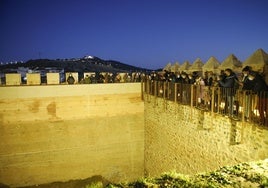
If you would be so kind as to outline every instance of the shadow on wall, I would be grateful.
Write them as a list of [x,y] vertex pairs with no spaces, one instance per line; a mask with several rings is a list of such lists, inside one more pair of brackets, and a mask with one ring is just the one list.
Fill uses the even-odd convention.
[[[87,187],[92,187],[96,186],[99,187],[103,187],[107,186],[110,182],[104,178],[100,175],[96,175],[86,179],[72,180],[65,182],[56,182],[44,184],[30,186],[24,187],[22,188],[76,188]],[[2,188],[1,183],[0,186]],[[6,187],[8,187],[7,185]]]

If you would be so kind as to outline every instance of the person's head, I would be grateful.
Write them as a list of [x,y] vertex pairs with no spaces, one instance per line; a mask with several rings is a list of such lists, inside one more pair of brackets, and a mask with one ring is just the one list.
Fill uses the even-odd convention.
[[232,74],[232,70],[230,69],[225,69],[224,73],[225,73],[226,76],[230,76]]
[[256,72],[250,72],[248,76],[249,81],[250,80],[254,80],[257,74]]
[[211,71],[209,71],[208,74],[209,77],[213,75],[213,72]]
[[184,71],[181,75],[182,78],[186,78],[187,76],[187,75]]
[[244,76],[248,76],[251,70],[249,66],[247,66],[243,68],[242,71],[242,72]]

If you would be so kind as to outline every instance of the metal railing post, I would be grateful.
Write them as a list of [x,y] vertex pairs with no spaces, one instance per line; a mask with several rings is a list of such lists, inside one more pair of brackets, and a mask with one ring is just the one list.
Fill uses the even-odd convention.
[[170,98],[170,82],[167,82],[167,100],[171,99]]
[[165,99],[166,93],[166,82],[164,82],[163,85],[163,99]]
[[217,91],[217,100],[218,98],[217,105],[217,113],[221,112],[220,111],[221,99],[221,91],[219,87],[217,89],[218,93]]
[[175,83],[174,90],[174,101],[177,102],[177,83]]
[[242,101],[243,99],[242,104],[242,113],[241,111],[242,118],[242,122],[246,121],[245,120],[245,113],[246,105],[245,101],[246,95],[246,91],[243,91],[243,96]]
[[212,87],[212,91],[211,102],[210,106],[211,104],[211,113],[214,113],[215,97],[215,89],[216,88]]
[[193,108],[193,104],[194,92],[193,94],[194,89],[194,85],[192,84],[191,83],[191,87],[190,90],[191,88],[190,92],[191,90],[190,95],[190,101],[191,99],[190,103],[192,109]]
[[144,92],[144,87],[143,89],[144,85],[144,81],[142,79],[141,84],[141,100],[144,100],[144,96],[143,98]]
[[157,93],[158,89],[158,81],[154,81],[154,96],[157,96],[158,91]]

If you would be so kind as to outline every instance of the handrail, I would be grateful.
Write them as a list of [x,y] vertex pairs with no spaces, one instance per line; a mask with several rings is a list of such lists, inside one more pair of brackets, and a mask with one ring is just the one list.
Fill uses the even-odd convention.
[[173,101],[180,104],[189,106],[214,113],[220,114],[231,118],[238,121],[246,122],[246,121],[255,123],[256,124],[264,125],[268,127],[268,92],[253,93],[252,91],[248,91],[239,89],[216,87],[200,85],[186,84],[171,82],[151,80],[143,80],[144,88],[143,93],[147,94],[162,98],[166,100]]

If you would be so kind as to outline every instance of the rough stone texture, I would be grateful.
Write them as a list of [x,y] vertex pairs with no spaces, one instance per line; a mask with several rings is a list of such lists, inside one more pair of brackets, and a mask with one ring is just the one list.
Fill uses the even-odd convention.
[[268,158],[268,130],[251,124],[232,121],[228,118],[158,98],[148,95],[144,95],[144,104],[141,100],[140,83],[126,84],[61,85],[45,86],[22,86],[0,87],[0,182],[12,186],[22,186],[85,178],[97,175],[102,176],[106,179],[114,182],[138,179],[144,175],[144,169],[146,174],[155,176],[165,171],[175,170],[180,173],[191,174],[217,169],[217,167]]
[[67,181],[73,179],[84,179],[92,176],[99,175],[108,180],[116,182],[136,179],[144,175],[144,106],[140,96],[140,84],[96,84],[94,85],[68,85],[46,86],[34,86],[0,87],[0,179],[0,183],[6,184],[13,187],[48,183],[56,181]]
[[226,117],[216,114],[212,114],[188,106],[184,106],[176,103],[151,96],[145,95],[145,148],[145,174],[153,176],[157,176],[166,171],[176,170],[178,172],[188,174],[193,174],[206,171],[214,170],[225,165],[229,165],[256,160],[264,159],[268,157],[268,130],[251,124],[233,121]]

